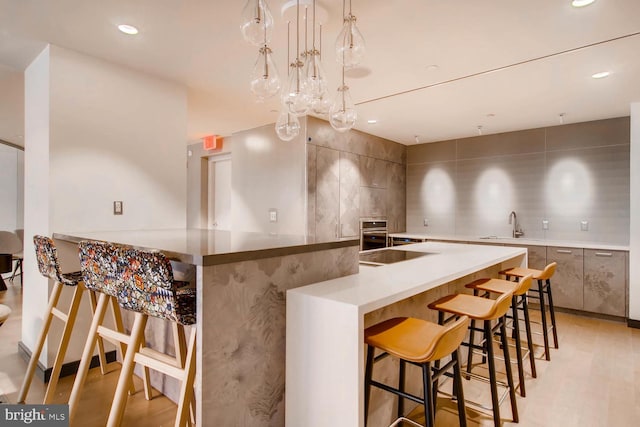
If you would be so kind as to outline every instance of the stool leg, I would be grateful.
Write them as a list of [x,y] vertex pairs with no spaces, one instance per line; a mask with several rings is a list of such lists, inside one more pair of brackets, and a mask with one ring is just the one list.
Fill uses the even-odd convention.
[[543,332],[543,337],[545,350],[545,354],[546,360],[550,361],[549,342],[548,336],[547,321],[544,293],[543,284],[543,280],[538,280],[539,299],[540,305],[541,316]]
[[367,359],[365,371],[365,400],[364,404],[365,408],[365,421],[364,423],[366,427],[368,418],[369,406],[370,403],[371,385],[372,372],[374,360],[374,346],[368,346],[367,353]]
[[534,347],[532,338],[531,325],[529,316],[528,303],[528,298],[526,293],[522,297],[523,310],[524,316],[526,333],[529,352],[529,358],[532,375],[533,378],[537,378],[537,374],[535,364],[535,360]]
[[426,427],[434,427],[435,405],[434,399],[435,395],[430,392],[432,385],[432,376],[430,363],[427,362],[422,365],[423,377],[424,411],[425,413]]
[[467,427],[467,422],[465,408],[465,404],[462,381],[459,353],[458,348],[450,355],[455,362],[453,367],[454,371],[454,383],[456,392],[455,393],[457,401],[458,414],[459,418],[459,423],[460,427]]
[[[401,392],[405,391],[406,361],[400,358],[399,363],[399,383],[398,388]],[[397,417],[399,418],[404,415],[404,401],[402,396],[398,395]]]
[[[121,312],[116,297],[112,296],[107,296],[110,305],[112,318],[113,318],[116,331],[121,333],[125,333]],[[142,376],[146,400],[151,400],[151,388],[150,384],[149,371],[148,367],[143,366],[143,376]],[[124,360],[127,348],[127,344],[123,342],[119,342],[118,345],[122,359]],[[134,383],[132,379],[129,388],[129,394],[132,395],[136,392]],[[144,340],[144,332],[143,334],[143,342]]]
[[519,423],[519,417],[518,413],[515,389],[508,348],[507,334],[506,329],[506,318],[504,317],[498,321],[502,322],[501,323],[501,332],[503,347],[503,352],[505,363],[506,372],[508,385],[513,418],[514,423]]
[[49,404],[53,399],[59,378],[60,373],[64,360],[75,322],[78,310],[85,288],[83,283],[79,282],[75,287],[69,310],[64,321],[65,324],[62,335],[52,369],[49,384],[48,384],[44,399],[44,404]]
[[546,286],[549,304],[549,309],[551,317],[552,326],[553,330],[554,346],[557,350],[559,348],[558,341],[556,324],[554,307],[552,295],[552,289],[550,279],[546,279]]
[[90,327],[74,382],[69,399],[69,416],[71,423],[73,421],[80,398],[80,394],[87,376],[98,334],[98,327],[102,324],[110,297],[106,294],[100,293],[96,308]]
[[[98,350],[98,355],[100,364],[101,374],[104,375],[107,373],[107,364],[104,347],[104,343],[102,337],[98,336],[97,342],[99,351]],[[89,292],[92,316],[96,316],[95,315],[97,304],[96,292],[91,290]]]
[[525,382],[524,372],[522,359],[522,355],[521,340],[519,326],[518,308],[517,296],[513,295],[512,300],[513,326],[513,330],[515,337],[515,341],[517,361],[518,372],[520,393],[522,397],[526,397]]
[[[466,370],[467,374],[470,374],[472,369],[473,349],[475,333],[475,326],[476,324],[474,319],[471,319],[470,324],[469,340],[469,344],[467,358],[467,363]],[[466,378],[469,379],[469,375],[466,375]]]
[[135,313],[135,318],[131,333],[130,341],[129,341],[119,377],[113,402],[109,414],[107,423],[107,427],[118,427],[121,425],[126,405],[128,395],[127,390],[129,386],[135,363],[134,358],[140,346],[147,320],[147,316],[141,313]]
[[24,380],[17,398],[17,403],[24,403],[30,387],[32,379],[48,333],[53,317],[53,310],[57,305],[63,285],[59,282],[55,282],[52,291],[46,313],[45,313],[43,325],[37,340],[28,365]]
[[[191,332],[184,367],[185,371],[185,375],[182,382],[177,414],[175,425],[175,427],[181,427],[190,424],[190,415],[189,417],[190,404],[193,400],[193,389],[195,376],[196,354],[196,328],[194,327]],[[181,324],[179,329],[182,329],[184,339],[184,330]]]
[[[490,385],[492,402],[494,425],[496,427],[500,427],[500,414],[498,394],[497,385],[497,381],[494,355],[493,348],[491,344],[492,330],[490,320],[484,320],[484,330],[485,340],[490,344],[486,346],[487,352],[487,360],[489,367]],[[506,360],[504,364],[507,364]]]

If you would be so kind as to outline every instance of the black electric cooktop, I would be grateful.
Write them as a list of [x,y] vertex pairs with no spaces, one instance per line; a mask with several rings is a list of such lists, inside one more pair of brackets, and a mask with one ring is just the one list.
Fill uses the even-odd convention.
[[373,251],[360,253],[360,263],[363,264],[375,265],[377,266],[395,263],[409,260],[429,255],[433,254],[432,253],[387,249]]

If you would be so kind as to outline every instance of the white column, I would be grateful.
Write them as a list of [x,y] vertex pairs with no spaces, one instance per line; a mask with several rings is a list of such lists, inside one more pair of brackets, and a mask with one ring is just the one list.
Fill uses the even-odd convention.
[[[49,46],[25,69],[25,145],[24,168],[25,181],[24,196],[24,209],[25,249],[24,254],[22,328],[22,342],[32,350],[41,327],[43,314],[47,306],[48,296],[47,280],[39,273],[33,248],[32,236],[36,234],[50,235],[49,202],[50,196],[49,173],[50,121],[50,50]],[[39,361],[48,367],[46,345]]]
[[631,130],[630,153],[630,242],[629,265],[629,320],[640,321],[640,196],[640,102],[631,104]]

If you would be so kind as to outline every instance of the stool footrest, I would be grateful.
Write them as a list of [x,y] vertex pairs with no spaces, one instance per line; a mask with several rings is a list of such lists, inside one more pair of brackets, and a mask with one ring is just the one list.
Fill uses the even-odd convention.
[[63,312],[57,308],[55,307],[54,306],[51,310],[52,315],[53,315],[59,319],[66,323],[68,320],[68,314]]

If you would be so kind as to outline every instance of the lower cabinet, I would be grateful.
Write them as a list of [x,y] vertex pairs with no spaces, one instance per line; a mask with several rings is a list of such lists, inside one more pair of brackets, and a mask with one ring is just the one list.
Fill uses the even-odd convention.
[[548,263],[557,262],[557,268],[555,273],[551,280],[554,306],[580,310],[584,310],[584,294],[583,290],[584,272],[584,250],[582,249],[559,247],[547,247],[546,258]]
[[626,314],[627,252],[584,249],[584,310],[594,312],[624,317]]

